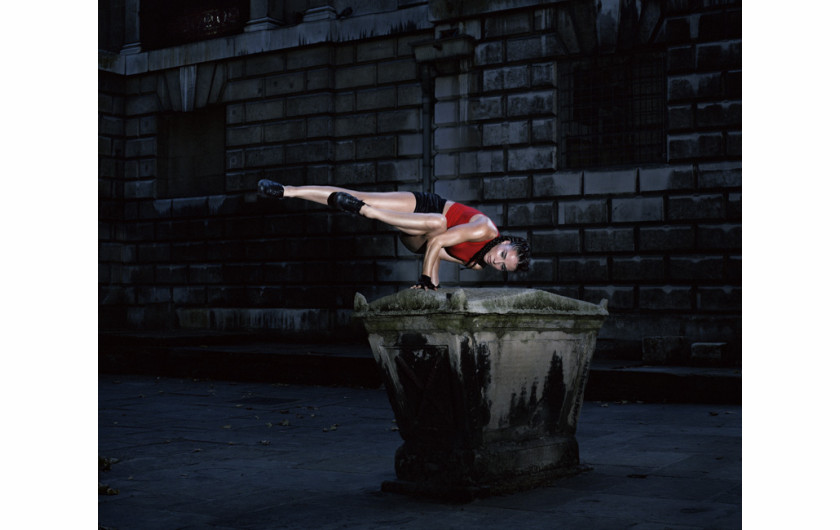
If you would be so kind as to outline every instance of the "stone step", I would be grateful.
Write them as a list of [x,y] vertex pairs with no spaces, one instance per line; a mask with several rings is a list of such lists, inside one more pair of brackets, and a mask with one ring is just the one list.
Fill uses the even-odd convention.
[[[368,344],[346,343],[303,344],[285,341],[280,337],[268,337],[245,333],[241,334],[172,333],[102,333],[99,342],[99,373],[134,374],[293,384],[330,385],[373,388],[379,387],[383,383]],[[741,370],[737,368],[647,365],[642,362],[616,359],[600,359],[596,353],[591,365],[585,395],[586,401],[619,402],[653,402],[741,404]]]

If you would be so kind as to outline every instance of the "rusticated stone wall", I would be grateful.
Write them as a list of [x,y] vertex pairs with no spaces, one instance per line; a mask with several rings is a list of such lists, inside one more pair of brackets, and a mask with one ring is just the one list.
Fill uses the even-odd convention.
[[[599,337],[599,348],[638,353],[645,336],[683,336],[690,342],[738,342],[741,333],[740,1],[497,1],[472,11],[465,2],[384,2],[352,14],[337,0],[301,14],[299,23],[172,48],[119,55],[100,53],[100,320],[102,328],[157,329],[270,330],[301,338],[348,338],[361,336],[349,317],[355,291],[371,300],[409,286],[419,272],[419,260],[399,245],[395,232],[373,222],[293,201],[278,203],[258,199],[253,190],[261,177],[293,184],[330,184],[366,190],[431,190],[482,209],[506,232],[531,238],[535,260],[530,274],[510,274],[509,285],[532,287],[593,302],[609,298],[610,315]],[[593,56],[628,56],[640,50],[657,54],[663,62],[664,137],[659,161],[569,169],[564,154],[564,125],[570,113],[564,87],[571,63]],[[494,272],[463,271],[443,263],[440,279],[445,286],[500,286],[504,279]]]

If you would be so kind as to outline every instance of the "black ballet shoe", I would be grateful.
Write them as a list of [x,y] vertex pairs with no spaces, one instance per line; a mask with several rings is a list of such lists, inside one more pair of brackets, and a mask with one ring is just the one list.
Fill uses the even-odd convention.
[[366,204],[357,198],[345,192],[334,192],[328,196],[328,205],[334,209],[350,213],[360,214],[360,208]]
[[284,198],[284,185],[268,179],[263,179],[258,182],[258,191],[263,195],[267,197],[279,199]]

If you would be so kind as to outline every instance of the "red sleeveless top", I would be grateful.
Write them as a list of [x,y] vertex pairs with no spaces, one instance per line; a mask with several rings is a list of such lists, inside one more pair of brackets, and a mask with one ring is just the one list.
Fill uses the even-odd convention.
[[[459,225],[467,224],[474,215],[483,215],[481,212],[471,207],[458,203],[453,203],[445,215],[447,220],[447,229]],[[464,242],[444,249],[453,257],[462,261],[466,264],[473,256],[477,252],[482,249],[485,244],[494,238],[492,238],[482,241]],[[491,223],[498,233],[498,229],[491,219]]]

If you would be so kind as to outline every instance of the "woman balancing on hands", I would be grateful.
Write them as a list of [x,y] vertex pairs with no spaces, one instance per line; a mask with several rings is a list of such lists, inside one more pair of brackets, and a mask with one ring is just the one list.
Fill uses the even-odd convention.
[[413,289],[436,290],[439,286],[439,268],[441,260],[457,263],[471,269],[481,269],[488,266],[504,272],[528,271],[530,256],[529,243],[523,238],[500,235],[496,226],[488,217],[476,209],[445,199],[433,193],[405,192],[360,192],[329,186],[286,186],[270,180],[261,180],[258,185],[259,191],[264,196],[278,199],[287,198],[298,198],[329,206],[340,211],[353,213],[391,225],[401,231],[401,241],[412,252],[424,255],[422,274]]

